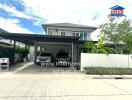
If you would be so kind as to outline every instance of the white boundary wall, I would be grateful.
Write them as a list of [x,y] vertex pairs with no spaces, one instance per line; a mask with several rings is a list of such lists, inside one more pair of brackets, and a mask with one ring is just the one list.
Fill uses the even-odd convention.
[[117,54],[111,54],[107,55],[103,54],[97,54],[85,53],[81,53],[81,71],[83,71],[83,68],[86,67],[119,67],[128,68],[132,68],[132,53],[131,55]]

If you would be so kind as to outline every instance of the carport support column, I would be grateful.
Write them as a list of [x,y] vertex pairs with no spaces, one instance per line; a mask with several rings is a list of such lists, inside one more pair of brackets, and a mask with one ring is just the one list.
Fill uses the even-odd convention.
[[78,47],[78,42],[77,45],[77,62],[79,62],[79,58],[78,60],[79,56],[79,52]]
[[40,55],[42,53],[42,49],[43,49],[41,45],[40,47]]
[[73,60],[74,58],[73,59],[74,53],[73,55],[74,51],[74,45],[72,41],[72,62],[73,64]]
[[15,59],[16,47],[16,41],[14,41],[13,48],[13,64],[15,64]]
[[34,63],[36,63],[37,53],[37,43],[35,43],[34,48]]

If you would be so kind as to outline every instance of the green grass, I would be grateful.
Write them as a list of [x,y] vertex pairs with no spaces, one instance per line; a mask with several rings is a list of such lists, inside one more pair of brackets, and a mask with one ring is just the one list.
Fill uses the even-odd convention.
[[88,74],[92,74],[95,75],[93,74],[100,75],[132,75],[132,68],[117,68],[113,67],[115,68],[111,67],[113,68],[99,67],[85,67],[84,69],[84,73]]

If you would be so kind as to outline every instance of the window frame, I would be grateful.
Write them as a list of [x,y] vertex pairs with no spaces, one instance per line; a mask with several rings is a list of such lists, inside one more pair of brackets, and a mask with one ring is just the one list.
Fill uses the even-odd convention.
[[[61,30],[60,32],[60,36],[66,36],[66,31],[65,30]],[[64,32],[64,35],[62,35],[62,32]]]
[[[79,34],[80,40],[88,40],[88,33],[84,31],[73,31],[72,34],[72,36],[77,36],[77,34]],[[83,34],[82,36],[84,37],[82,38],[81,39],[81,35],[82,33]],[[85,33],[86,34],[86,38],[85,35],[84,35]]]

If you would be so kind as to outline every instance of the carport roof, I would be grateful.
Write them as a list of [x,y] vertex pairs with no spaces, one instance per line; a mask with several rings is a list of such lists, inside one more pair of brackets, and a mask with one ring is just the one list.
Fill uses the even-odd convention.
[[27,44],[34,44],[36,42],[57,42],[70,43],[74,42],[74,43],[78,42],[79,38],[80,37],[72,36],[60,36],[46,35],[35,34],[31,34],[17,33],[0,33],[0,37],[7,39],[9,39],[13,40]]

